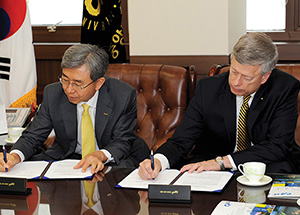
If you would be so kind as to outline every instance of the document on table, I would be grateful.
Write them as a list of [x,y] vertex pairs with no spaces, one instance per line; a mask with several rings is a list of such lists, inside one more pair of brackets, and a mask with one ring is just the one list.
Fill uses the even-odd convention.
[[66,159],[68,160],[55,161],[51,162],[45,161],[25,161],[16,165],[8,172],[0,172],[0,177],[22,178],[31,179],[75,179],[92,178],[93,174],[91,174],[91,167],[89,167],[85,173],[82,173],[82,169],[74,169],[73,167],[78,164],[79,160]]
[[171,183],[180,173],[180,171],[179,170],[171,169],[160,172],[158,176],[153,180],[144,180],[139,177],[138,173],[138,169],[136,169],[132,172],[117,185],[115,186],[117,187],[128,188],[147,189],[149,184],[162,184],[167,185]]
[[232,172],[222,171],[205,171],[198,173],[194,172],[189,174],[190,173],[186,173],[181,176],[174,184],[175,185],[191,185],[191,190],[194,191],[198,191],[217,192],[221,192],[224,187],[234,174]]
[[178,170],[172,169],[167,169],[159,173],[158,177],[153,180],[143,180],[139,177],[138,173],[138,169],[136,169],[132,172],[115,187],[125,188],[148,189],[148,184],[157,184],[172,185],[170,184],[179,185],[191,185],[191,191],[221,192],[225,186],[229,181],[233,175],[233,172],[221,171],[206,171],[199,173],[188,173],[186,172],[182,173]]
[[300,198],[300,175],[279,175],[275,176],[273,183],[268,195],[268,198],[272,198],[291,199],[296,199]]
[[211,215],[252,215],[256,214],[273,215],[277,215],[282,214],[287,215],[298,214],[300,211],[299,207],[285,206],[280,206],[264,204],[247,203],[241,202],[225,201],[223,200],[218,204],[214,210]]

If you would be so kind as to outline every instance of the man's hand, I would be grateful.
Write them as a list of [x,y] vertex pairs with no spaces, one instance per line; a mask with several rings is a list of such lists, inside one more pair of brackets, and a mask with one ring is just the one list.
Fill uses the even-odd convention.
[[[210,160],[194,163],[188,164],[182,167],[180,171],[183,172],[188,171],[188,173],[192,173],[192,172],[196,171],[196,173],[198,173],[204,171],[220,171],[221,169],[220,165],[217,163],[215,159]],[[229,160],[227,156],[223,157],[225,168],[232,168],[232,167]]]
[[78,169],[82,167],[82,172],[86,172],[87,169],[90,165],[91,167],[91,172],[92,174],[96,173],[100,171],[104,168],[104,164],[107,159],[108,159],[105,154],[101,151],[96,151],[89,154],[83,158],[81,160],[75,167],[74,165],[74,169]]
[[211,160],[200,162],[188,164],[182,167],[180,171],[183,172],[188,171],[188,173],[192,173],[192,172],[196,171],[196,174],[197,173],[201,172],[205,170],[210,171],[216,171],[221,170],[221,169],[218,163],[213,159]]
[[8,153],[6,154],[7,158],[7,165],[4,161],[4,157],[2,152],[0,155],[0,171],[2,172],[6,172],[6,171],[5,167],[6,169],[7,167],[8,171],[12,169],[15,165],[21,162],[21,160],[19,156],[15,153],[10,154]]
[[143,180],[147,180],[151,179],[156,178],[161,170],[162,166],[161,167],[161,162],[157,159],[155,157],[154,162],[154,170],[152,170],[151,165],[151,161],[150,159],[146,159],[142,162],[139,165],[139,169],[138,174]]

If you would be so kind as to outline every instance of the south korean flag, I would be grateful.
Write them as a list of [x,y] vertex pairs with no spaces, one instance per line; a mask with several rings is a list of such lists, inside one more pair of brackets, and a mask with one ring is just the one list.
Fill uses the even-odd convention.
[[32,40],[32,31],[28,8],[26,0],[0,0],[0,104],[4,104],[6,108],[11,107],[25,107],[36,106],[36,86],[37,82],[36,69],[36,65]]

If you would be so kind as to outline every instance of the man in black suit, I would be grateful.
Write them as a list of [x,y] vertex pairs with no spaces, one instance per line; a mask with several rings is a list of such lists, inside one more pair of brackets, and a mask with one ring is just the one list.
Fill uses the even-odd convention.
[[[293,166],[288,160],[288,155],[295,145],[294,136],[298,114],[298,109],[297,99],[300,85],[298,80],[292,76],[277,69],[274,69],[277,62],[278,54],[277,49],[270,38],[265,33],[252,33],[242,36],[234,47],[231,56],[231,62],[230,71],[217,76],[202,79],[198,82],[195,94],[180,124],[177,128],[173,136],[156,151],[154,162],[155,167],[153,172],[148,159],[140,163],[139,174],[141,178],[146,179],[155,178],[162,169],[181,167],[181,171],[198,172],[205,170],[214,170],[235,169],[239,164],[251,161],[264,162],[267,166],[267,172],[294,172]],[[243,96],[251,96],[248,102],[249,110],[246,124],[249,140],[249,147],[243,150],[237,150],[237,133],[239,112],[243,102]]]
[[[145,142],[134,133],[137,120],[136,93],[135,89],[128,84],[119,80],[105,77],[104,76],[108,66],[108,56],[104,50],[93,45],[83,44],[71,46],[64,54],[61,65],[62,73],[59,82],[48,85],[45,89],[43,97],[43,102],[33,120],[28,126],[18,141],[13,146],[8,158],[7,166],[9,170],[16,164],[24,160],[58,160],[70,158],[77,159],[82,159],[76,167],[77,168],[83,167],[84,172],[88,166],[92,166],[92,173],[102,170],[105,164],[120,166],[132,167],[137,166],[139,162],[148,157],[149,151]],[[82,103],[89,105],[89,112],[92,122],[94,131],[90,132],[95,135],[95,151],[82,158],[81,153],[82,144],[81,133],[81,119],[83,111]],[[54,129],[56,137],[52,147],[45,151],[39,154],[42,144],[46,140],[52,129]],[[0,161],[0,171],[5,171],[2,158]]]

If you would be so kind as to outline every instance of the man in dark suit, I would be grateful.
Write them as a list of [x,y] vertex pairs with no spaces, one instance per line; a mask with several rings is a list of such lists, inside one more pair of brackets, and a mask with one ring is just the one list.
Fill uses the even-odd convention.
[[[14,144],[8,158],[7,166],[9,170],[16,164],[24,160],[58,160],[70,158],[77,159],[82,159],[76,167],[77,168],[83,167],[84,172],[88,166],[92,166],[92,173],[100,171],[107,164],[122,166],[137,166],[140,161],[148,157],[149,150],[145,142],[133,133],[137,120],[136,91],[129,84],[115,79],[104,77],[106,71],[108,66],[108,56],[104,50],[93,45],[83,44],[71,46],[64,54],[61,65],[62,71],[60,82],[48,85],[45,89],[43,97],[43,102],[33,120],[28,126],[16,144]],[[92,122],[94,131],[90,132],[95,136],[94,143],[95,151],[82,158],[81,155],[82,144],[81,133],[81,121],[83,110],[82,104],[89,105],[89,112]],[[45,151],[39,154],[42,145],[53,128],[56,136],[52,147]],[[1,167],[0,170],[4,171],[4,163],[2,158],[0,162]]]
[[[213,170],[236,169],[239,164],[251,161],[264,162],[267,166],[267,172],[294,172],[293,165],[287,160],[293,146],[295,146],[294,135],[298,114],[298,109],[297,99],[300,85],[298,80],[292,76],[277,69],[274,69],[277,62],[277,49],[270,38],[265,33],[252,33],[242,36],[234,47],[231,56],[231,62],[230,71],[217,76],[202,79],[197,84],[195,95],[190,104],[183,119],[172,137],[157,150],[154,159],[155,167],[153,172],[148,159],[140,163],[139,174],[144,180],[156,177],[161,169],[181,167],[181,171],[198,172],[205,170]],[[244,103],[248,105],[248,115],[246,123],[246,134],[248,134],[249,146],[240,151],[238,147],[238,122],[239,114],[243,101],[243,97],[251,95],[250,100]]]

